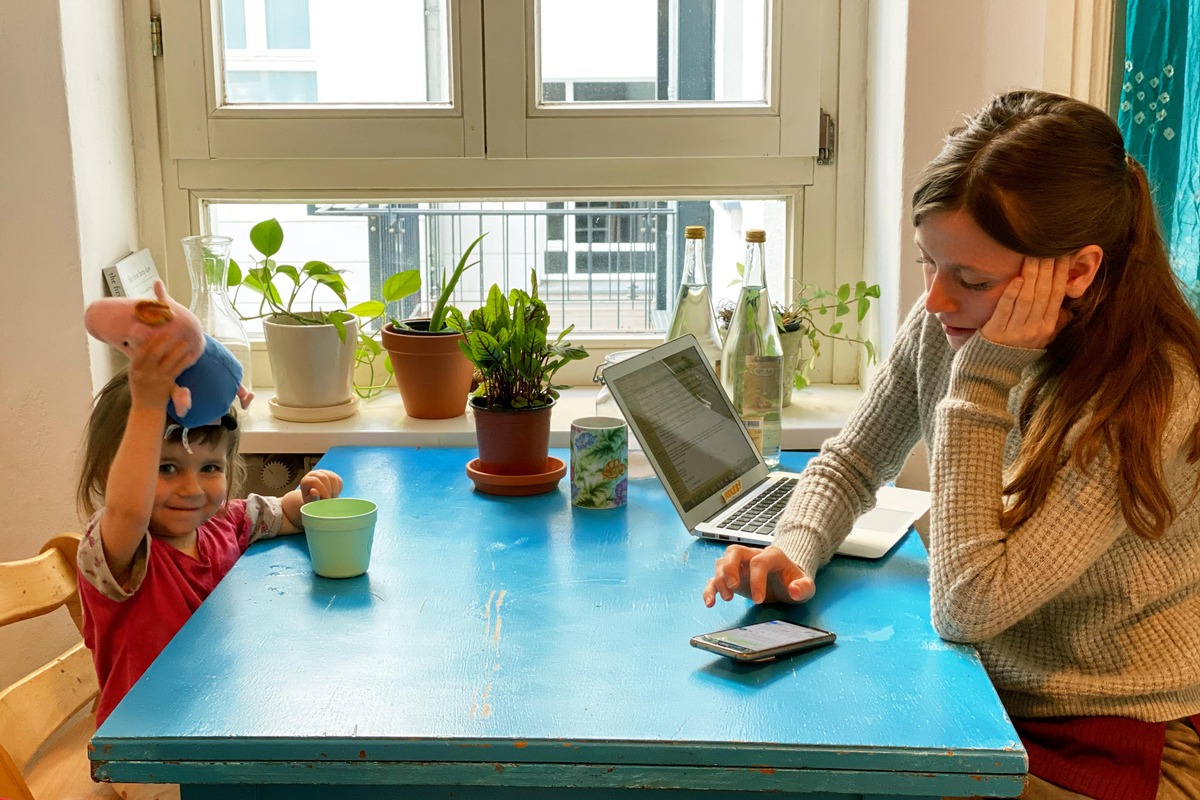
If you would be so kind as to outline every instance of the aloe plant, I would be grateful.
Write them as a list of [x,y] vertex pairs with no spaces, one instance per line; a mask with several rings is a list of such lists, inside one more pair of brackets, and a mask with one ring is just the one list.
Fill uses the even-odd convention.
[[479,372],[482,381],[472,395],[484,407],[519,409],[547,406],[560,395],[558,390],[566,387],[552,384],[553,375],[568,362],[588,357],[585,349],[562,340],[575,328],[569,325],[552,342],[548,336],[550,316],[544,303],[538,298],[536,273],[531,273],[531,293],[515,288],[506,295],[497,284],[492,286],[483,306],[473,311],[465,322],[460,317],[450,319],[450,327],[465,334],[466,339],[458,345]]
[[[450,326],[452,330],[462,330],[466,324],[460,311],[449,304],[449,300],[463,273],[468,269],[480,263],[480,260],[468,263],[471,253],[487,234],[483,233],[470,243],[451,272],[442,276],[442,282],[438,297],[433,308],[427,330],[434,333],[446,330],[450,320],[456,324]],[[390,321],[395,328],[402,330],[414,330],[401,320],[394,318]]]

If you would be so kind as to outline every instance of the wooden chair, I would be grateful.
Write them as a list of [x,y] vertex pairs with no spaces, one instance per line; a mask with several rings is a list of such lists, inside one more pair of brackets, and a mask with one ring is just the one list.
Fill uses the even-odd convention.
[[[98,696],[98,685],[89,651],[80,639],[72,648],[0,692],[0,797],[9,800],[76,800],[121,797],[111,786],[91,782],[87,751],[88,742],[95,729],[95,713],[79,713]],[[63,534],[48,541],[38,556],[20,561],[0,563],[0,626],[27,620],[67,607],[78,629],[82,627],[82,614],[76,581],[75,554],[81,537],[77,534]]]

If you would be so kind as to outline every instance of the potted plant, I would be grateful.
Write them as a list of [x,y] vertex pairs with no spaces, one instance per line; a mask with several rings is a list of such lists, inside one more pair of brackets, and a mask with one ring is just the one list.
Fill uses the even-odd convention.
[[407,415],[421,419],[442,419],[460,416],[465,413],[467,395],[471,389],[474,367],[459,348],[467,325],[461,312],[448,302],[463,273],[480,261],[469,262],[472,253],[486,234],[481,234],[466,249],[452,271],[443,275],[440,291],[429,319],[392,320],[382,328],[382,347],[388,351],[389,369],[394,373]]
[[564,341],[574,326],[568,326],[553,341],[548,337],[549,311],[538,297],[536,273],[531,273],[531,292],[513,288],[507,296],[496,284],[492,286],[483,306],[471,312],[460,348],[479,373],[480,381],[469,402],[474,414],[481,471],[497,475],[536,475],[547,470],[551,410],[563,387],[552,384],[553,375],[566,363],[587,357],[587,350]]
[[[845,341],[861,345],[867,353],[868,363],[873,363],[876,357],[874,345],[870,340],[844,333],[844,323],[839,318],[851,313],[852,306],[857,322],[861,323],[869,309],[871,300],[880,297],[879,285],[858,281],[854,286],[846,282],[831,291],[807,284],[800,284],[795,297],[789,305],[774,304],[774,313],[784,352],[784,375],[792,375],[793,388],[802,389],[808,385],[808,374],[820,353],[821,339]],[[723,332],[727,328],[734,308],[732,301],[723,301],[717,309],[718,322]],[[817,318],[830,316],[834,320],[824,327],[817,323]],[[783,391],[783,407],[791,404],[791,391]],[[803,351],[808,356],[800,359]]]
[[[392,276],[382,286],[383,301],[371,300],[348,307],[345,282],[340,272],[323,261],[309,261],[299,268],[273,260],[285,240],[281,224],[274,218],[256,224],[250,231],[250,242],[261,257],[244,274],[235,261],[230,262],[229,286],[254,290],[261,298],[257,314],[239,314],[244,319],[262,319],[277,394],[270,403],[272,415],[297,421],[321,421],[349,416],[357,411],[357,398],[377,395],[387,383],[387,376],[380,377],[376,371],[376,359],[382,350],[369,331],[370,323],[383,317],[387,303],[406,297],[420,288],[419,271],[410,269]],[[355,384],[355,370],[361,365],[369,376],[365,383]],[[327,304],[336,300],[341,308],[322,309],[318,290]],[[306,297],[307,308],[297,307]]]

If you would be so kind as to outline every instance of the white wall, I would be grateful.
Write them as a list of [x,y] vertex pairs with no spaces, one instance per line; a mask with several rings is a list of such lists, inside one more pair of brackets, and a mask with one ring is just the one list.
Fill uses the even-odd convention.
[[[0,530],[0,561],[31,557],[48,538],[64,530],[80,530],[73,503],[74,480],[84,422],[89,411],[94,372],[105,378],[112,365],[102,348],[93,361],[81,320],[85,303],[102,295],[101,267],[132,249],[137,240],[131,145],[120,0],[66,0],[56,3],[0,3],[0,148],[0,267],[6,279],[0,299],[3,360],[0,369],[0,399],[6,415],[0,429],[0,470],[5,486],[5,515]],[[0,632],[0,687],[60,652],[76,633],[64,611],[51,620],[49,634],[40,622],[21,623]]]
[[[1065,48],[1072,42],[1071,30],[1048,29],[1047,19],[1073,21],[1071,14],[1057,14],[1058,6],[1069,6],[1073,0],[876,0],[870,4],[868,39],[868,82],[869,90],[865,227],[866,272],[882,285],[878,340],[884,352],[890,350],[898,324],[924,290],[910,220],[910,199],[922,167],[939,151],[946,132],[997,92],[1016,87],[1042,88],[1046,83],[1047,42],[1062,41]],[[902,486],[929,487],[923,451],[917,451],[899,480]]]
[[[911,194],[922,166],[939,151],[946,132],[997,92],[1020,86],[1038,88],[1044,85],[1048,9],[1072,0],[876,0],[870,5],[868,81],[871,93],[868,129],[866,233],[868,270],[883,282],[884,294],[880,307],[883,347],[888,350],[897,325],[924,289],[909,219]],[[1072,41],[1067,30],[1063,47]]]

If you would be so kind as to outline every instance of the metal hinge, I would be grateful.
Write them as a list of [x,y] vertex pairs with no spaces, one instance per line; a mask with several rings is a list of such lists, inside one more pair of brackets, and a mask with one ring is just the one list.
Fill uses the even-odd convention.
[[836,125],[831,115],[822,110],[820,114],[819,137],[817,164],[824,165],[833,164],[835,156]]
[[150,24],[150,28],[152,51],[152,56],[157,57],[162,56],[163,50],[161,19],[158,15],[151,17]]

